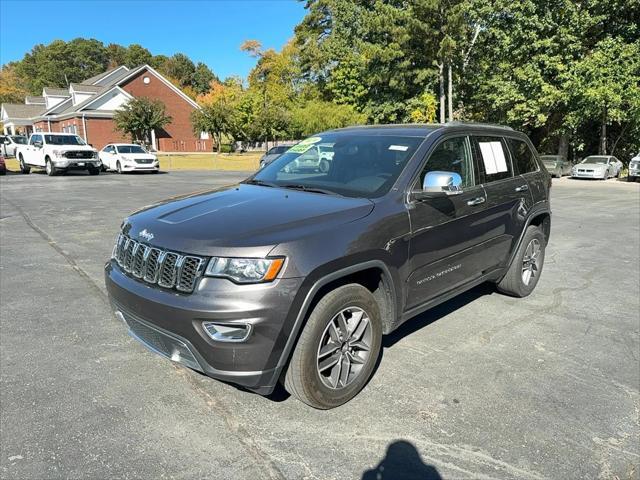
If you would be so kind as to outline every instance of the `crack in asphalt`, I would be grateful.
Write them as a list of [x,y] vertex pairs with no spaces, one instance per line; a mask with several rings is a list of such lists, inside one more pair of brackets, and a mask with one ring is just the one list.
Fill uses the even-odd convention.
[[271,480],[286,480],[285,476],[270,458],[269,455],[260,448],[257,443],[249,433],[224,405],[221,401],[203,388],[192,375],[187,375],[184,371],[182,367],[175,366],[177,373],[185,379],[196,392],[202,396],[206,404],[223,420],[229,431],[231,431],[249,454],[258,468],[262,468],[262,473],[266,474],[263,478]]
[[57,253],[61,255],[72,268],[82,279],[86,281],[93,293],[104,303],[109,307],[109,302],[107,296],[93,279],[89,275],[86,271],[80,267],[72,257],[60,247],[56,241],[43,229],[33,222],[29,214],[13,201],[5,197],[5,199],[12,207],[16,209],[27,225],[49,244]]

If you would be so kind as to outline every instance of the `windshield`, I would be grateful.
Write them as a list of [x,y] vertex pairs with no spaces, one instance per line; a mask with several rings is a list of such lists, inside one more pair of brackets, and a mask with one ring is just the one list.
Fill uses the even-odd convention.
[[46,143],[50,145],[86,145],[83,139],[77,136],[73,135],[44,135]]
[[383,195],[389,190],[398,177],[408,161],[423,140],[423,137],[412,137],[385,135],[371,135],[366,133],[338,132],[311,137],[292,147],[285,153],[254,176],[248,183],[262,183],[267,185],[336,194],[345,196],[373,198]]
[[27,143],[27,138],[22,136],[11,136],[11,140],[12,139],[14,143],[26,145]]
[[118,152],[118,153],[125,154],[143,154],[147,153],[141,146],[135,145],[120,145],[116,147]]
[[606,165],[607,163],[608,158],[606,157],[587,157],[580,163],[598,163]]
[[291,146],[275,146],[277,147],[272,147],[267,153],[267,155],[281,154],[287,151],[290,147]]
[[589,164],[607,164],[608,158],[603,156],[591,156],[586,158],[580,163]]

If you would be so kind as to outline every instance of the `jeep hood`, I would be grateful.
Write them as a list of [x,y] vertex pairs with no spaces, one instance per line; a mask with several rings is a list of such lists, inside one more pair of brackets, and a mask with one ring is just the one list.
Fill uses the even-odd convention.
[[[161,248],[199,255],[239,255],[266,256],[275,245],[311,235],[321,234],[332,235],[339,234],[338,226],[357,220],[369,214],[375,205],[369,199],[351,198],[286,189],[241,184],[203,193],[191,195],[148,207],[133,214],[124,221],[123,230],[130,237]],[[144,230],[144,238],[138,234]]]

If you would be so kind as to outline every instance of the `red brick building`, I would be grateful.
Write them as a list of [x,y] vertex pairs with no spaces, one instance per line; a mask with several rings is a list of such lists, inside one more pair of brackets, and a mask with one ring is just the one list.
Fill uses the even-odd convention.
[[190,121],[191,112],[199,106],[179,89],[148,65],[132,69],[123,66],[115,68],[77,84],[73,83],[66,89],[44,87],[41,97],[27,97],[24,104],[2,104],[0,114],[6,134],[42,132],[58,132],[75,133],[98,149],[109,143],[131,141],[117,131],[113,120],[114,112],[133,98],[144,97],[162,101],[173,121],[163,129],[152,132],[152,142],[158,151],[182,151],[186,152],[211,151],[213,142],[205,135],[195,136]]

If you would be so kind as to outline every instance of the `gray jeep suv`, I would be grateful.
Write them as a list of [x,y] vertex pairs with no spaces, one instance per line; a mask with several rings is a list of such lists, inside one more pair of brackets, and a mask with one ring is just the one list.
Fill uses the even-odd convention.
[[[326,409],[338,406],[353,398],[368,382],[380,353],[382,336],[425,310],[483,282],[494,282],[502,293],[518,297],[528,296],[539,281],[550,231],[550,178],[527,137],[509,128],[486,125],[451,123],[443,125],[412,125],[353,127],[320,133],[297,144],[279,158],[242,183],[148,207],[126,218],[105,271],[107,289],[117,317],[125,322],[131,335],[151,350],[197,371],[269,395],[280,380],[288,391],[312,407]],[[328,171],[290,168],[305,151],[319,146],[333,154]]]

